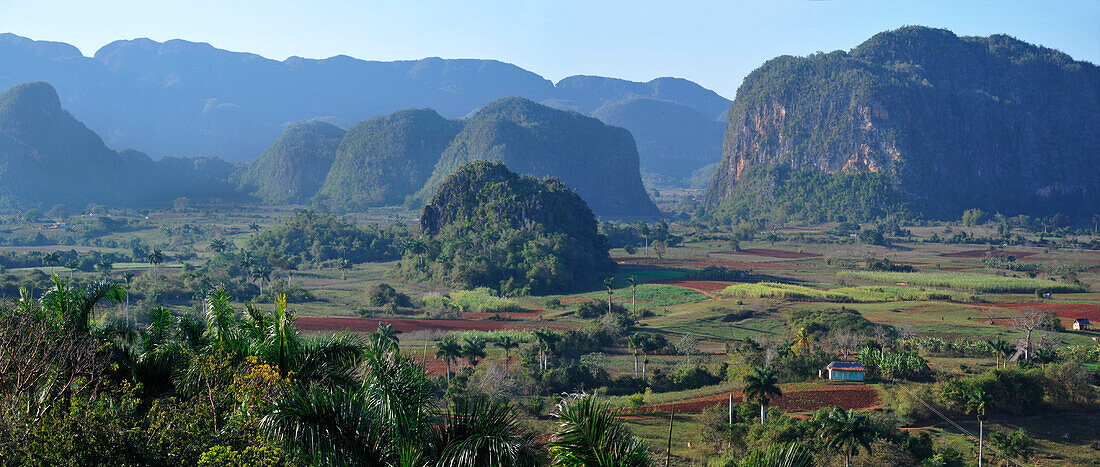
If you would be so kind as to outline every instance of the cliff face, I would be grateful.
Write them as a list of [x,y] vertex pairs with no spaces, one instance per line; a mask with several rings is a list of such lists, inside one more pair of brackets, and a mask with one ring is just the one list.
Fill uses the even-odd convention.
[[1005,213],[1084,214],[1100,210],[1100,137],[1096,132],[1100,114],[1100,70],[1093,64],[1075,61],[1060,52],[1031,45],[1006,36],[958,37],[946,30],[911,27],[876,35],[852,51],[773,59],[746,77],[731,108],[721,161],[705,197],[708,208],[750,203],[748,199],[777,200],[774,185],[785,185],[782,179],[770,184],[748,179],[767,172],[753,167],[819,171],[829,174],[875,174],[888,180],[895,196],[916,212],[929,217],[955,217],[964,210],[975,207]]

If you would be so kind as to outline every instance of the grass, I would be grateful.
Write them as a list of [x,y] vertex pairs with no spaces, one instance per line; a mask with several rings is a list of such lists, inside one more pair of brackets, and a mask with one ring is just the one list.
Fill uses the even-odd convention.
[[[710,297],[696,291],[679,286],[658,284],[641,284],[636,287],[635,298],[639,307],[664,307],[701,301],[710,299]],[[631,303],[631,291],[629,287],[616,289],[612,300],[630,309]],[[569,298],[583,298],[591,300],[606,300],[608,294],[604,291],[575,296]]]
[[475,312],[493,313],[514,311],[522,309],[516,301],[509,299],[495,296],[491,290],[487,288],[481,287],[473,290],[466,290],[453,292],[449,295],[451,300],[464,311]]
[[770,282],[762,282],[753,284],[734,284],[723,290],[722,295],[747,298],[774,298],[792,300],[836,302],[852,303],[857,302],[879,302],[925,300],[931,301],[941,300],[973,302],[975,298],[972,294],[898,286],[858,287],[847,287],[825,290],[796,285]]
[[918,272],[911,273],[897,272],[867,271],[842,271],[837,274],[842,277],[849,277],[885,283],[899,283],[903,282],[913,285],[932,287],[943,287],[989,293],[1026,293],[1038,290],[1063,293],[1070,292],[1083,292],[1087,290],[1083,287],[1073,284],[1067,284],[1045,279],[1003,277],[977,273],[949,272],[938,272],[934,273]]

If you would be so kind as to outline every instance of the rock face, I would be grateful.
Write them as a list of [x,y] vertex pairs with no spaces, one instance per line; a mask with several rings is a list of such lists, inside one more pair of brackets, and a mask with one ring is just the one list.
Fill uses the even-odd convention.
[[336,157],[337,148],[345,134],[344,130],[331,124],[317,120],[297,123],[288,126],[281,136],[256,159],[250,163],[241,178],[241,187],[247,192],[271,204],[305,203],[309,201],[322,186]]
[[426,201],[432,197],[442,181],[465,163],[477,160],[502,161],[511,171],[536,177],[554,176],[579,193],[595,213],[606,216],[653,216],[660,213],[648,196],[641,182],[637,150],[631,134],[624,129],[605,125],[596,119],[573,112],[558,110],[520,98],[506,98],[490,103],[466,120],[462,129],[443,153],[431,177],[418,194],[419,199]]
[[783,175],[807,170],[834,174],[872,174],[869,178],[889,184],[892,197],[925,217],[956,218],[963,210],[975,207],[998,213],[1085,214],[1100,211],[1100,131],[1100,70],[1091,63],[1076,61],[1061,52],[1024,43],[1008,36],[959,37],[946,30],[908,27],[878,34],[851,51],[796,57],[784,56],[769,61],[745,78],[730,109],[722,160],[705,197],[711,212],[731,215],[730,207],[788,200],[788,213],[802,209],[794,197],[783,198],[794,189]]
[[169,202],[176,197],[232,196],[232,188],[223,181],[233,168],[227,163],[211,158],[167,158],[156,163],[143,153],[131,150],[117,152],[108,148],[98,136],[62,108],[58,95],[51,85],[43,82],[32,82],[15,86],[0,95],[0,205],[7,207],[48,207],[54,204],[65,204],[74,209],[90,203],[131,206],[147,206]]
[[348,209],[360,209],[371,206],[401,205],[405,199],[423,186],[432,172],[442,153],[462,127],[460,122],[447,120],[433,110],[427,109],[402,110],[393,114],[368,120],[353,126],[339,144],[336,159],[321,191],[321,198]]

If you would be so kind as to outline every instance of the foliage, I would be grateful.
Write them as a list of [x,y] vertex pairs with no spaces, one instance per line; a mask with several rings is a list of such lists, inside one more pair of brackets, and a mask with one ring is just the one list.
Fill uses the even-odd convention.
[[408,295],[396,291],[393,287],[386,283],[380,283],[368,289],[367,294],[367,301],[371,306],[378,307],[383,307],[387,306],[408,308],[413,306],[412,301]]
[[576,287],[613,268],[604,238],[598,234],[595,217],[574,191],[554,179],[540,180],[512,173],[501,164],[481,161],[465,165],[443,183],[430,204],[424,207],[420,226],[430,237],[406,249],[400,269],[405,277],[436,280],[468,288],[489,287],[508,295],[561,291]]
[[396,228],[381,228],[374,226],[364,229],[339,219],[327,212],[307,211],[297,212],[293,217],[278,225],[259,232],[249,240],[246,252],[255,258],[264,258],[276,268],[284,264],[291,267],[296,264],[317,264],[332,260],[345,260],[355,263],[396,260],[400,255],[399,244],[406,233]]
[[554,413],[559,425],[550,444],[550,451],[554,458],[554,465],[567,466],[603,466],[607,467],[622,465],[641,466],[650,465],[645,444],[633,435],[617,416],[619,412],[606,401],[601,400],[594,396],[582,394],[564,397]]
[[828,334],[843,330],[847,330],[857,334],[869,335],[876,326],[855,310],[842,307],[838,309],[815,310],[803,309],[792,310],[788,321],[792,329],[804,329],[818,339]]
[[463,290],[451,292],[449,296],[453,303],[463,311],[468,312],[491,313],[498,313],[520,311],[522,309],[516,301],[511,299],[499,297],[494,294],[492,290],[486,287],[479,287],[472,290]]
[[241,176],[241,188],[271,204],[298,204],[307,202],[320,188],[329,173],[335,157],[337,147],[346,132],[332,124],[317,120],[311,120],[289,125],[277,139],[254,160],[250,162]]
[[819,290],[808,287],[789,284],[769,282],[760,282],[749,284],[735,284],[723,289],[722,293],[729,296],[752,298],[778,298],[790,300],[835,302],[842,303],[877,302],[916,300],[936,300],[973,301],[973,296],[969,294],[912,287],[890,286],[866,287],[844,287],[826,290]]

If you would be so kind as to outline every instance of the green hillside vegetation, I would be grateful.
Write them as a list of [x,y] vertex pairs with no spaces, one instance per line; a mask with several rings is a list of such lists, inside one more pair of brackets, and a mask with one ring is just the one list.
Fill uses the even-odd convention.
[[500,162],[477,161],[464,165],[444,181],[430,203],[424,207],[420,220],[421,231],[427,235],[422,242],[406,248],[401,267],[403,274],[410,278],[438,281],[465,288],[488,287],[507,295],[552,292],[571,289],[613,269],[605,239],[598,234],[597,223],[591,211],[577,193],[556,179],[541,180],[512,173]]
[[356,210],[372,206],[398,205],[404,202],[407,197],[420,189],[431,174],[442,153],[462,127],[460,122],[447,120],[429,108],[402,111],[364,121],[350,128],[339,145],[335,160],[320,191],[319,199],[341,209]]
[[295,204],[307,202],[320,188],[329,172],[335,158],[337,148],[345,134],[344,130],[326,122],[314,120],[292,124],[285,129],[281,136],[256,159],[250,163],[241,178],[242,189],[270,204]]
[[887,283],[894,283],[905,282],[911,285],[934,287],[943,287],[987,293],[1031,293],[1036,291],[1053,292],[1081,292],[1087,290],[1080,285],[1063,283],[1045,279],[1005,277],[976,273],[948,272],[938,272],[934,273],[918,272],[909,273],[901,272],[861,271],[842,271],[837,274],[843,277],[849,277]]
[[[1092,128],[1100,116],[1100,68],[1055,50],[1032,45],[1005,35],[961,38],[946,30],[913,26],[878,34],[849,52],[819,53],[804,57],[783,56],[770,60],[745,78],[730,109],[723,160],[707,192],[706,203],[718,218],[779,213],[820,221],[843,215],[859,220],[899,213],[898,206],[924,218],[955,219],[966,209],[976,208],[1008,215],[1091,215],[1100,204],[1100,178],[1095,177],[1096,160],[1088,155],[1100,153],[1100,138]],[[849,208],[830,201],[846,187],[854,188],[867,207]],[[826,175],[776,173],[774,166],[793,167]],[[834,199],[851,201],[851,195]],[[874,175],[853,177],[853,173]]]
[[395,260],[400,256],[400,242],[408,233],[397,227],[382,228],[377,226],[362,228],[339,219],[330,213],[319,211],[301,211],[281,224],[262,230],[249,240],[245,251],[257,258],[277,258],[273,263],[308,264],[319,266],[327,262],[338,262],[344,260],[354,264],[366,262]]
[[641,183],[637,150],[629,132],[575,112],[557,110],[520,98],[507,98],[491,102],[465,121],[465,125],[443,154],[427,183],[416,195],[419,200],[428,201],[446,177],[468,161],[485,160],[501,162],[514,172],[535,177],[555,176],[578,193],[596,214],[611,216],[652,216],[659,213]]

